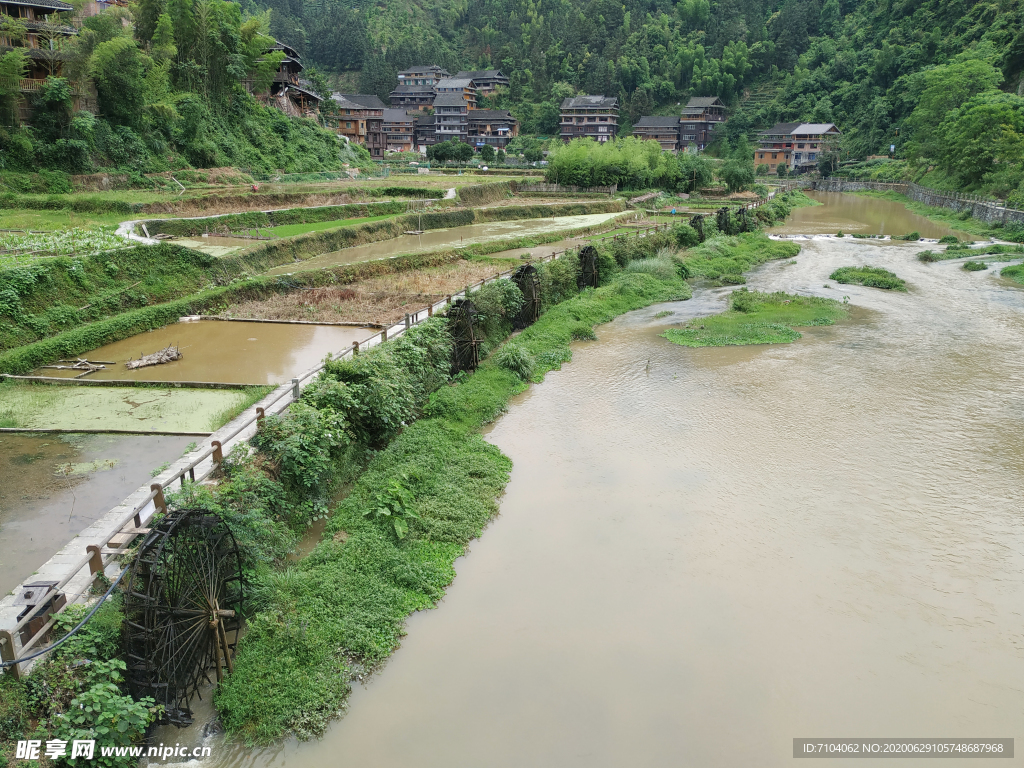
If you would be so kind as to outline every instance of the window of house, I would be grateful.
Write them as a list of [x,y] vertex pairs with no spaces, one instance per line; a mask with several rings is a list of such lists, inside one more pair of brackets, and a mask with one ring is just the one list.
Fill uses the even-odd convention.
[[772,160],[777,159],[777,154],[779,153],[772,153]]
[[804,144],[802,143],[798,143],[797,146],[797,148],[802,149],[804,148]]
[[817,144],[812,143],[810,146],[811,149],[817,149]]
[[816,153],[810,153],[809,156],[809,160],[813,160],[812,161],[816,159]]
[[596,118],[594,117],[588,117],[586,121],[591,123],[596,122]]
[[798,152],[794,154],[794,159],[799,161],[801,159],[802,155],[803,154]]
[[759,159],[764,159],[765,156],[763,152],[759,154]]

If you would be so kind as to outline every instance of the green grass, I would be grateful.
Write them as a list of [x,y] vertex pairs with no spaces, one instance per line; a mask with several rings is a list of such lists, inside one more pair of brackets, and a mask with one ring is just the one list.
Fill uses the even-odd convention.
[[984,255],[993,256],[989,261],[1005,261],[1017,259],[1024,255],[1024,245],[1013,245],[995,244],[973,249],[966,244],[952,244],[942,251],[934,251],[928,250],[917,253],[917,258],[925,263],[938,261]]
[[214,432],[237,417],[247,409],[261,400],[274,391],[275,386],[252,386],[243,389],[244,399],[234,405],[222,410],[211,418],[208,427],[209,431]]
[[1007,266],[1000,271],[1000,276],[1010,279],[1020,284],[1024,285],[1024,264]]
[[967,261],[962,265],[962,269],[973,272],[974,271],[981,271],[987,269],[988,265],[984,262],[976,261]]
[[721,314],[689,321],[681,328],[673,328],[660,335],[677,344],[690,347],[726,346],[788,343],[800,338],[801,334],[793,328],[800,327],[830,325],[848,315],[847,305],[831,299],[793,295],[782,292],[770,293],[752,292],[742,287],[731,295],[729,310]]
[[791,259],[799,253],[800,246],[794,243],[775,241],[760,233],[747,233],[735,236],[716,236],[676,257],[683,266],[687,277],[702,278],[718,280],[726,276],[740,276],[752,268],[768,261],[782,259]]
[[317,231],[350,226],[393,218],[397,214],[390,214],[335,221],[331,221],[301,224],[284,225],[267,229],[261,229],[260,233],[264,235],[268,233],[275,238],[288,237]]
[[837,269],[830,275],[830,279],[842,284],[855,284],[883,289],[907,292],[906,282],[887,269],[876,267],[864,266],[862,267],[845,267]]

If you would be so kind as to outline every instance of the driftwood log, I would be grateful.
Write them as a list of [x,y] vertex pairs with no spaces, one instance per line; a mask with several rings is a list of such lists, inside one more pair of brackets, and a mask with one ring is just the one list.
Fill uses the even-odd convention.
[[128,360],[125,364],[129,370],[133,370],[145,367],[167,363],[179,360],[183,357],[177,346],[169,346],[164,349],[147,355],[143,355],[137,360]]

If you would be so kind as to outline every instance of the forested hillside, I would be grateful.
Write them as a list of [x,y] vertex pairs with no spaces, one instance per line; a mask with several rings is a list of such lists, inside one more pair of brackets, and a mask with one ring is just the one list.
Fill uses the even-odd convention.
[[296,0],[272,0],[274,33],[301,47],[311,60],[332,71],[360,71],[360,87],[386,98],[400,69],[419,63],[439,63],[450,70],[501,67],[511,78],[511,88],[495,105],[513,109],[526,132],[556,133],[560,98],[578,91],[619,96],[627,124],[643,114],[672,113],[687,96],[714,94],[741,108],[730,117],[730,138],[780,120],[834,121],[844,130],[843,157],[885,153],[896,143],[897,154],[934,161],[952,184],[989,184],[1004,191],[1020,184],[1024,103],[1018,96],[1024,64],[1024,5],[1019,0],[992,2],[969,0],[620,0],[395,0],[383,4],[354,0],[305,5]]
[[[242,85],[248,79],[258,91],[267,87],[284,53],[264,54],[274,41],[269,35],[270,13],[242,7],[228,0],[140,0],[128,9],[114,7],[84,20],[78,34],[70,38],[56,36],[54,57],[61,64],[40,90],[30,96],[31,128],[19,128],[16,111],[19,85],[28,65],[27,49],[19,46],[0,55],[0,170],[24,171],[46,169],[82,174],[100,167],[115,167],[136,172],[164,171],[184,167],[234,166],[259,171],[282,169],[298,171],[340,167],[338,138],[311,121],[286,117],[281,111],[260,105]],[[74,108],[73,83],[95,85],[99,115]],[[18,39],[28,31],[21,20],[0,15],[0,31]]]

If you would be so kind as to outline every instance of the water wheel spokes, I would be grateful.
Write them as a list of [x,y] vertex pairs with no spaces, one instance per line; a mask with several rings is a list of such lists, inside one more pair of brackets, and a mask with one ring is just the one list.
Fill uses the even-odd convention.
[[724,206],[717,211],[716,218],[717,228],[721,234],[729,235],[733,234],[732,230],[732,226],[729,208]]
[[524,298],[524,302],[519,312],[513,319],[513,330],[522,330],[535,322],[539,319],[541,306],[540,277],[536,268],[531,264],[526,264],[517,269],[511,278],[520,290]]
[[455,299],[448,313],[450,331],[453,338],[453,348],[452,371],[453,376],[463,371],[472,371],[476,369],[479,363],[479,340],[476,327],[478,313],[472,301],[467,299]]
[[690,220],[691,227],[697,231],[699,243],[703,243],[705,240],[704,225],[704,216],[700,214],[695,214]]
[[578,287],[581,291],[589,287],[595,288],[598,287],[599,276],[598,271],[598,253],[596,249],[593,245],[587,245],[581,249],[579,254],[580,268],[577,278]]
[[153,525],[143,541],[128,578],[125,604],[126,626],[125,639],[129,689],[136,698],[148,696],[164,707],[163,721],[183,728],[192,722],[191,700],[213,673],[218,681],[223,677],[225,665],[230,673],[241,624],[241,613],[244,591],[241,556],[231,531],[220,517],[201,510],[172,510]]

